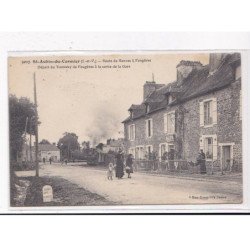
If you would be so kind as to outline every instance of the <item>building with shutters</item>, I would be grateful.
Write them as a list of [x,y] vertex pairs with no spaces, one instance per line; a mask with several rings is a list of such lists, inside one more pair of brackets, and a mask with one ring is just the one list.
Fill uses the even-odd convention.
[[159,160],[163,159],[164,153],[173,151],[175,159],[181,159],[189,161],[195,161],[200,150],[202,148],[206,156],[206,161],[210,162],[218,161],[223,165],[230,163],[232,165],[234,161],[242,164],[242,130],[241,89],[241,57],[239,53],[227,54],[216,53],[210,54],[209,65],[203,65],[199,62],[193,61],[181,61],[177,66],[177,80],[166,85],[154,83],[154,81],[145,83],[143,87],[144,94],[144,98],[142,103],[138,105],[132,105],[129,109],[129,117],[123,121],[124,125],[125,145],[126,152],[134,155],[135,159],[144,159],[148,154],[153,152],[157,155]]

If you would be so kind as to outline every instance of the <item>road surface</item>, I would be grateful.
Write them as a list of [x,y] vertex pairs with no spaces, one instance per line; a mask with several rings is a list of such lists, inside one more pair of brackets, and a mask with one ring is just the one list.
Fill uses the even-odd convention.
[[[139,205],[143,204],[147,205],[152,204],[156,205],[159,204],[194,204],[217,203],[242,203],[242,185],[238,179],[238,181],[226,180],[205,180],[199,179],[181,178],[170,176],[158,176],[140,173],[134,173],[131,179],[125,178],[119,180],[115,178],[111,181],[106,178],[106,171],[92,167],[49,165],[42,165],[40,171],[40,176],[52,177],[61,177],[93,193],[99,194],[108,200],[123,205]],[[34,171],[27,171],[25,172],[17,172],[18,176],[34,175]]]

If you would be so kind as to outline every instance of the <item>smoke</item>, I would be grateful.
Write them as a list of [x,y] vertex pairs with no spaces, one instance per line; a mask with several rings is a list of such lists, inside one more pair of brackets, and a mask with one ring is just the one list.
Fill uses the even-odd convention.
[[114,138],[118,137],[120,128],[121,126],[121,119],[118,114],[117,110],[113,104],[104,103],[104,104],[97,106],[93,111],[93,116],[94,118],[87,128],[87,135],[90,141],[92,146],[96,146],[98,143],[103,142],[110,138]]

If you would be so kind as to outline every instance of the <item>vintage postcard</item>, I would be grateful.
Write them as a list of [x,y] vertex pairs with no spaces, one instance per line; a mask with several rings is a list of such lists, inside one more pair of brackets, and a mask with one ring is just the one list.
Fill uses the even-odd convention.
[[10,157],[10,207],[75,206],[161,205],[228,204],[239,204],[243,203],[242,120],[241,52],[161,52],[136,52],[124,53],[120,52],[90,53],[75,55],[60,55],[12,56],[8,57]]

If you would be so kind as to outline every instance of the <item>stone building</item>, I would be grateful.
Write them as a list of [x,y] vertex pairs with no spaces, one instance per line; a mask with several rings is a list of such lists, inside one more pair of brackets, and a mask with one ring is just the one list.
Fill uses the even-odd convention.
[[158,84],[154,82],[146,82],[144,85],[144,99],[142,103],[138,105],[132,104],[129,110],[129,117],[123,121],[124,125],[125,143],[126,152],[134,155],[135,159],[144,159],[149,154],[153,152],[157,155],[159,160],[161,160],[165,152],[174,151],[174,159],[180,159],[195,162],[200,149],[203,149],[207,162],[213,162],[217,161],[221,166],[228,164],[232,165],[236,163],[241,166],[242,160],[242,130],[241,89],[241,58],[239,53],[227,54],[215,53],[210,55],[209,65],[203,65],[199,62],[191,61],[181,61],[177,66],[177,80],[166,85]]
[[[50,157],[53,162],[59,162],[60,160],[60,151],[58,147],[54,144],[38,144],[38,160],[42,162],[44,158],[46,160],[44,161],[49,161]],[[24,143],[23,148],[21,160],[22,161],[26,162],[27,161],[31,162],[35,160],[35,146],[30,146]]]

